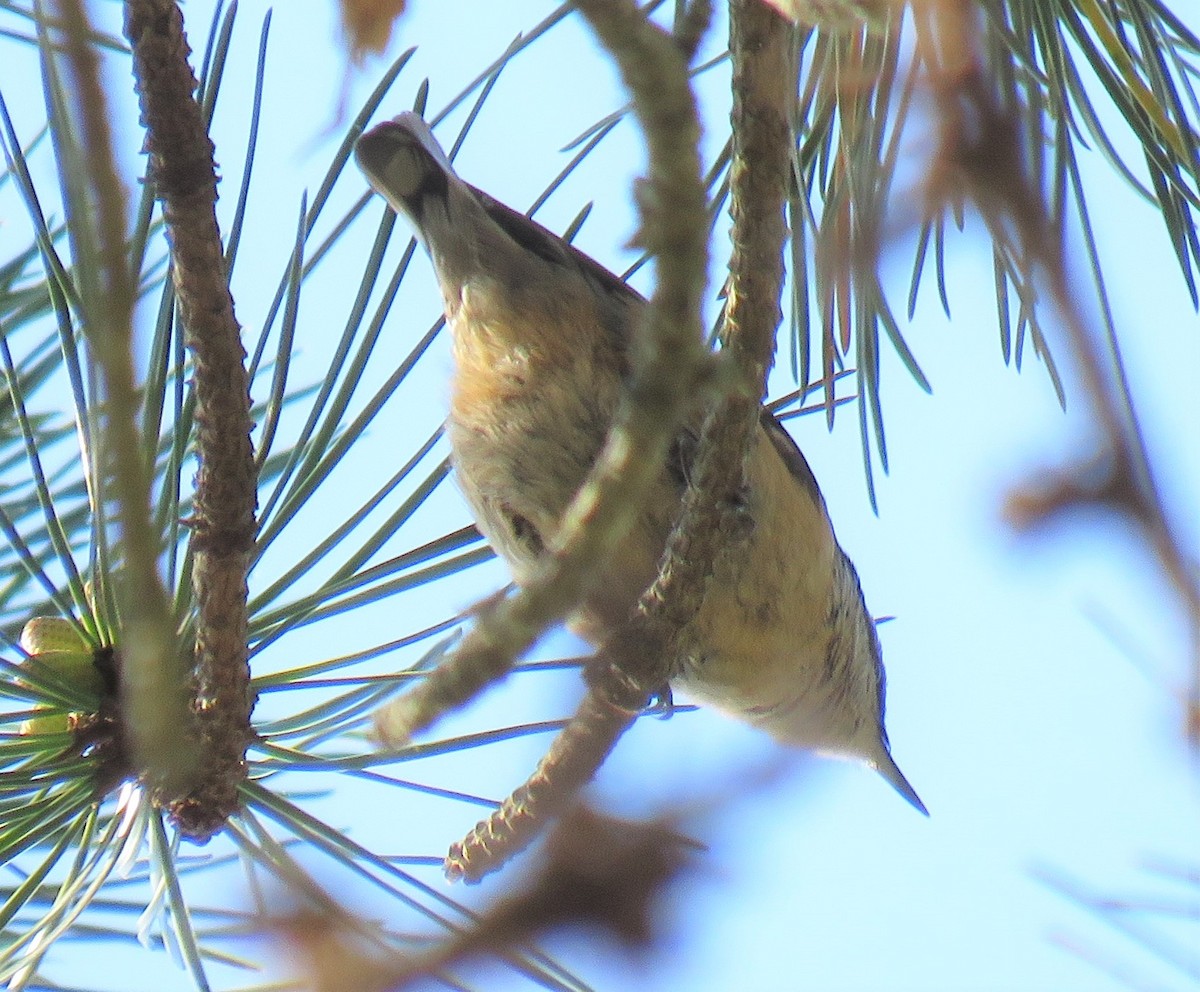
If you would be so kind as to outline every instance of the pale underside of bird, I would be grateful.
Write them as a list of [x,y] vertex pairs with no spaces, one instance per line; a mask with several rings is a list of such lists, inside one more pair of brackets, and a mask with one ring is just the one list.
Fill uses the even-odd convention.
[[[512,569],[518,583],[530,576],[603,444],[628,372],[630,343],[646,301],[610,272],[551,232],[460,179],[423,119],[408,112],[363,134],[356,147],[356,159],[374,188],[409,219],[433,261],[453,339],[455,373],[448,426],[456,477],[480,529]],[[761,728],[783,743],[866,762],[922,813],[926,808],[891,757],[884,721],[885,676],[874,622],[867,611],[855,569],[838,544],[820,491],[800,449],[765,408],[747,457],[744,511],[750,523],[745,541],[716,559],[701,609],[681,640],[686,649],[672,663],[671,687]],[[703,415],[701,410],[683,429],[631,532],[598,576],[569,625],[597,646],[628,621],[642,593],[654,579],[687,482]]]

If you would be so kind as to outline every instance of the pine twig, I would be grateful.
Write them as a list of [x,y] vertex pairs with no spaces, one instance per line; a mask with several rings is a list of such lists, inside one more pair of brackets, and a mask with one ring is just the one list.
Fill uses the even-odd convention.
[[255,531],[256,482],[250,434],[250,400],[244,353],[228,287],[223,250],[215,213],[216,185],[214,150],[194,94],[197,83],[191,69],[182,13],[174,0],[126,0],[125,34],[132,46],[152,181],[162,202],[172,250],[172,272],[188,346],[193,353],[199,467],[192,520],[193,585],[198,611],[191,693],[201,741],[197,778],[185,794],[166,797],[175,823],[186,836],[206,841],[238,806],[238,788],[246,774],[245,751],[253,736],[249,719],[253,704],[247,648],[247,572]]
[[553,818],[565,811],[582,788],[588,784],[634,718],[635,713],[617,707],[595,692],[589,691],[568,724],[557,736],[529,779],[509,796],[493,814],[479,823],[463,840],[453,844],[443,864],[447,878],[452,881],[477,882],[526,848]]
[[795,92],[790,27],[779,14],[755,0],[733,0],[730,13],[734,98],[733,114],[734,156],[731,171],[732,253],[727,307],[722,331],[723,353],[733,368],[734,389],[708,416],[682,510],[670,537],[656,579],[639,602],[639,614],[614,649],[607,674],[596,675],[598,685],[618,705],[637,710],[664,684],[670,662],[687,648],[682,641],[703,601],[715,561],[722,554],[736,554],[746,531],[738,508],[744,484],[745,455],[757,426],[779,320],[783,277],[782,249],[786,232],[783,219],[789,148],[788,102]]

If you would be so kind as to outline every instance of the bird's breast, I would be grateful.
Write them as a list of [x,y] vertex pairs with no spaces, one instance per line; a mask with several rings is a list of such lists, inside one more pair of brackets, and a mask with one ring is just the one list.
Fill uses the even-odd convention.
[[546,293],[505,284],[476,282],[466,286],[449,310],[455,363],[449,429],[456,471],[462,489],[483,531],[522,579],[556,533],[563,514],[593,464],[605,440],[619,398],[621,360],[598,329],[595,305],[589,294]]

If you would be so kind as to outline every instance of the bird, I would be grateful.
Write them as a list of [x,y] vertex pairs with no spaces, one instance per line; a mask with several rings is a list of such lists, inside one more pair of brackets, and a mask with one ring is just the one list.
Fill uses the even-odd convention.
[[[620,278],[552,232],[460,178],[423,118],[407,111],[359,136],[354,156],[371,187],[408,220],[432,261],[451,338],[453,370],[447,429],[456,479],[482,533],[509,566],[518,585],[531,577],[603,445],[630,370],[631,347],[647,301]],[[671,659],[670,688],[759,728],[783,744],[865,764],[879,773],[909,804],[928,816],[925,806],[892,757],[884,721],[886,680],[879,640],[854,567],[836,539],[823,495],[799,447],[775,417],[764,407],[747,455],[744,509],[750,523],[739,553],[720,556],[680,658]],[[628,623],[644,590],[652,583],[689,479],[703,420],[702,410],[684,424],[636,521],[567,623],[597,648]]]

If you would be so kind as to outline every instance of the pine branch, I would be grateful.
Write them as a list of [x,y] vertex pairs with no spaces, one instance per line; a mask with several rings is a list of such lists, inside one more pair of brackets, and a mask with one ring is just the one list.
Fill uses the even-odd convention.
[[172,272],[187,343],[193,355],[199,466],[192,520],[193,586],[199,614],[191,689],[201,745],[196,780],[184,795],[166,795],[173,819],[185,836],[206,841],[238,806],[238,787],[246,775],[245,751],[253,736],[249,716],[253,705],[247,651],[246,575],[255,532],[256,477],[250,440],[250,398],[240,334],[228,288],[223,249],[215,215],[216,177],[212,146],[194,93],[196,82],[190,67],[182,13],[173,0],[128,0],[124,32],[131,43],[153,180],[162,203],[172,251]]

